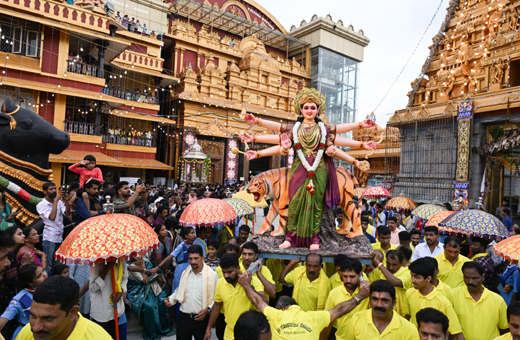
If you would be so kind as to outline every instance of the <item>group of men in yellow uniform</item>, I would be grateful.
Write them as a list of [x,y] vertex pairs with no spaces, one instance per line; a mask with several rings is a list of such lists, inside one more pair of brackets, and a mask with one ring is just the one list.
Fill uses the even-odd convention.
[[[253,275],[246,271],[258,257],[258,249],[250,242],[244,244],[241,262],[236,264],[235,286],[231,285],[226,277],[226,284],[218,284],[215,296],[215,304],[224,303],[227,327],[224,340],[234,339],[233,327],[242,313],[254,307],[265,315],[270,324],[272,339],[336,339],[340,340],[369,339],[448,339],[451,333],[454,339],[482,340],[487,339],[520,339],[520,305],[513,302],[508,309],[503,299],[483,286],[484,270],[480,264],[460,255],[460,241],[454,237],[446,238],[444,252],[434,257],[425,257],[412,262],[408,267],[403,266],[403,254],[387,243],[383,236],[383,242],[379,239],[371,266],[365,269],[358,260],[342,255],[337,256],[335,261],[336,273],[329,278],[324,269],[321,256],[317,254],[309,254],[303,266],[299,261],[292,261],[284,266],[281,260],[270,260]],[[293,284],[292,298],[279,296],[284,283]],[[279,301],[274,308],[269,305],[269,298]],[[220,272],[225,278],[228,268],[222,268]],[[209,334],[213,323],[211,319],[208,326]],[[269,268],[276,272],[274,276]]]

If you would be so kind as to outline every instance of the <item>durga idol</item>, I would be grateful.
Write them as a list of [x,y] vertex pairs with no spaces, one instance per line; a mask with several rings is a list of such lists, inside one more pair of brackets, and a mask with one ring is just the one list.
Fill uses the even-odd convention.
[[262,136],[252,136],[248,134],[241,135],[242,142],[253,142],[275,144],[279,145],[258,151],[247,151],[246,156],[249,160],[276,155],[287,155],[292,146],[297,154],[290,170],[289,182],[288,217],[285,240],[278,248],[285,249],[291,247],[308,247],[312,250],[319,250],[319,237],[320,225],[325,206],[329,208],[335,207],[340,202],[340,192],[333,157],[349,162],[362,171],[368,171],[369,167],[368,162],[360,162],[335,146],[356,147],[372,150],[377,147],[377,143],[371,142],[361,142],[337,136],[339,134],[357,129],[373,127],[376,121],[368,119],[358,123],[348,123],[336,125],[325,125],[319,117],[324,114],[326,105],[323,94],[315,89],[305,88],[297,93],[295,100],[295,112],[299,117],[295,124],[283,124],[254,117],[243,110],[241,116],[247,123],[253,123],[281,134]]

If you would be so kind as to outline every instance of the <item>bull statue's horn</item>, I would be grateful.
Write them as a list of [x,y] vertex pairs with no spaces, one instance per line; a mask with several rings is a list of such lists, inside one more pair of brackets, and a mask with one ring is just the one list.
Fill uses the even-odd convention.
[[2,105],[2,110],[0,110],[4,113],[11,113],[17,110],[18,108],[18,106],[11,101],[10,98],[7,98]]

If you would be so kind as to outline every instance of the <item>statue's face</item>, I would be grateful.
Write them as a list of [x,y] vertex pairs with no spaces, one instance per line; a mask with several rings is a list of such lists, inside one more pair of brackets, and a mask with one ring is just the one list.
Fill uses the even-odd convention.
[[305,120],[314,120],[314,119],[318,113],[318,108],[316,104],[314,103],[305,103],[302,108],[301,111],[303,116]]

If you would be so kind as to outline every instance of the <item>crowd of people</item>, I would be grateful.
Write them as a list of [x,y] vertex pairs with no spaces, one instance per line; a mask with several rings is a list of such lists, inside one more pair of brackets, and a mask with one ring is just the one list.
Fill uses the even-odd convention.
[[[240,189],[236,186],[207,185],[166,187],[162,185],[105,182],[93,156],[86,156],[82,162],[71,166],[69,170],[79,175],[78,180],[67,187],[59,187],[50,182],[43,185],[45,197],[37,208],[44,225],[42,239],[35,229],[15,224],[17,214],[9,208],[1,217],[9,224],[0,233],[0,330],[5,339],[115,339],[116,326],[121,340],[127,338],[127,321],[137,317],[143,325],[142,339],[150,340],[175,334],[177,339],[209,340],[214,333],[219,340],[296,339],[400,339],[466,339],[471,340],[520,339],[520,273],[517,267],[492,254],[490,240],[440,235],[437,227],[424,227],[425,222],[407,212],[385,209],[384,202],[362,202],[362,229],[372,245],[371,264],[342,254],[336,255],[333,263],[326,263],[320,255],[312,252],[303,260],[260,259],[258,246],[249,240],[252,231],[248,219],[219,228],[196,228],[180,226],[178,221],[184,210],[195,201],[208,198],[225,199]],[[54,260],[54,254],[72,228],[87,219],[104,213],[103,206],[107,199],[113,203],[114,212],[135,215],[150,224],[158,236],[161,246],[148,254],[117,262],[102,263],[92,266],[63,264]],[[116,274],[114,295],[109,272],[113,267]],[[8,206],[0,192],[0,212]],[[343,215],[337,210],[336,223],[341,226]],[[115,324],[114,307],[119,315]]]

